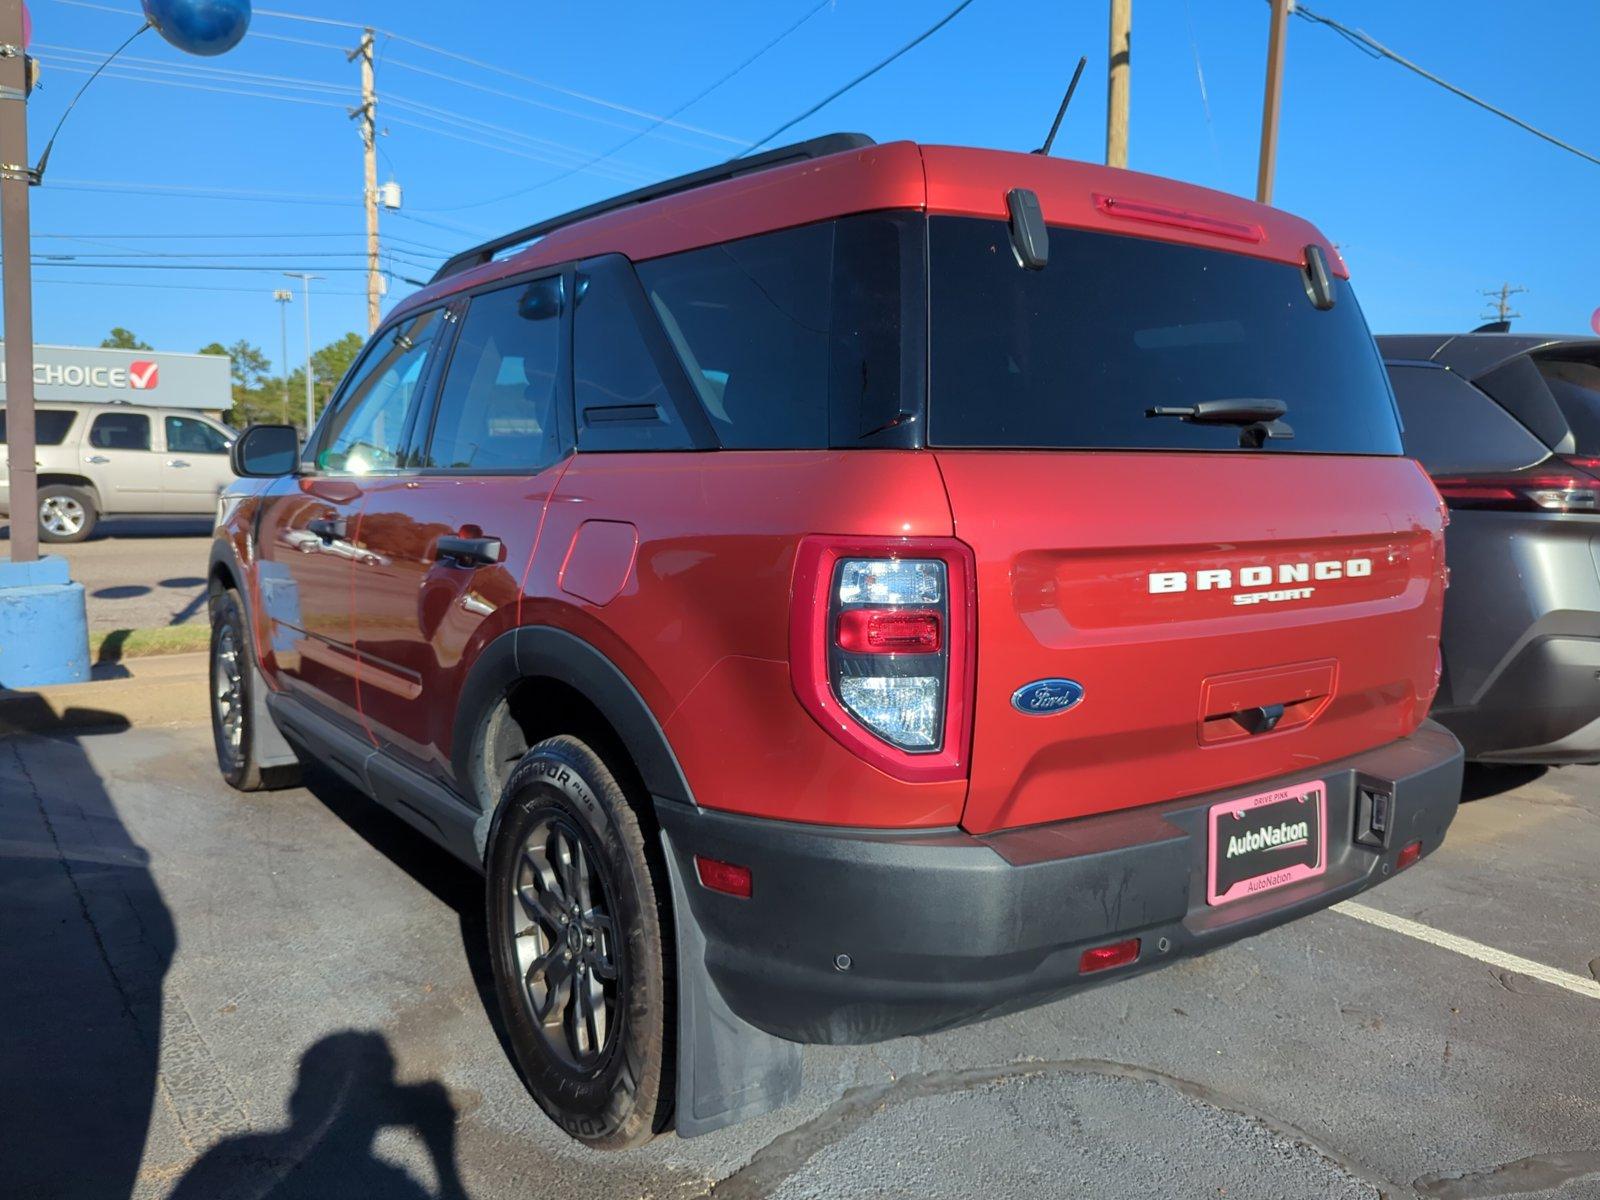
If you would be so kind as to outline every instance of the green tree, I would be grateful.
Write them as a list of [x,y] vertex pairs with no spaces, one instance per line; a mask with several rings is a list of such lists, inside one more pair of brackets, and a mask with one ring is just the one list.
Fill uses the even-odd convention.
[[119,326],[112,329],[109,334],[101,343],[101,348],[146,351],[153,350],[152,346],[140,339],[128,329]]
[[228,415],[229,423],[241,428],[253,423],[283,421],[284,415],[282,379],[271,375],[271,362],[260,348],[242,339],[229,346],[214,342],[200,348],[202,354],[227,355],[230,360],[233,405]]

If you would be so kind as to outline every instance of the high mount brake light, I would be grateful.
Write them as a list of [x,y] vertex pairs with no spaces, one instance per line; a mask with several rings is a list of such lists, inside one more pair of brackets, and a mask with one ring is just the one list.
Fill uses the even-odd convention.
[[971,551],[955,539],[912,538],[879,540],[820,536],[804,539],[797,553],[791,631],[791,666],[797,696],[816,720],[837,740],[890,775],[914,782],[964,778],[969,740],[974,605]]
[[1243,241],[1259,243],[1265,238],[1265,230],[1258,224],[1233,221],[1203,213],[1098,193],[1092,198],[1096,207],[1108,216],[1168,226]]
[[1566,513],[1600,513],[1600,458],[1561,458],[1520,471],[1499,473],[1443,475],[1434,477],[1434,484],[1450,508],[1458,509]]

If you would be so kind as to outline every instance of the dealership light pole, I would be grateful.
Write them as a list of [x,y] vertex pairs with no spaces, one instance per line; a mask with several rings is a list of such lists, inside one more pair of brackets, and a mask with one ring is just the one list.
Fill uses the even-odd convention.
[[273,298],[279,303],[282,353],[280,360],[280,368],[282,373],[283,419],[286,424],[291,423],[290,410],[289,376],[287,338],[287,307],[293,298],[293,292],[287,289],[276,289]]
[[304,272],[284,272],[287,277],[301,279],[303,286],[303,301],[305,324],[306,364],[305,365],[305,429],[308,438],[315,423],[314,398],[314,387],[311,312],[310,306],[312,281],[324,279],[324,277]]

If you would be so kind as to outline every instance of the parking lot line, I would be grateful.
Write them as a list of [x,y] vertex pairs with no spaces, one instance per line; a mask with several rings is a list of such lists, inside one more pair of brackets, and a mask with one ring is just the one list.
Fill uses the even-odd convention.
[[1332,906],[1334,911],[1378,927],[1475,959],[1488,965],[1522,974],[1592,999],[1600,999],[1600,982],[1590,979],[1404,918],[1352,901],[1346,901]]

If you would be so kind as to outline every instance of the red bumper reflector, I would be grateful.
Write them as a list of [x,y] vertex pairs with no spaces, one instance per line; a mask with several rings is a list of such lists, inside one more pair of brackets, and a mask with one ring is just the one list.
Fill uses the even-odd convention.
[[707,889],[741,898],[750,898],[753,890],[752,872],[747,867],[696,855],[694,861],[700,882]]
[[1403,847],[1398,856],[1396,864],[1396,872],[1401,871],[1414,864],[1421,857],[1422,849],[1422,843],[1419,839]]
[[837,632],[837,645],[846,652],[864,654],[910,653],[914,654],[937,653],[942,645],[940,614],[936,611],[851,609],[840,613]]
[[1140,938],[1132,938],[1119,942],[1094,948],[1084,951],[1080,958],[1080,974],[1087,974],[1129,964],[1138,959],[1141,945]]

